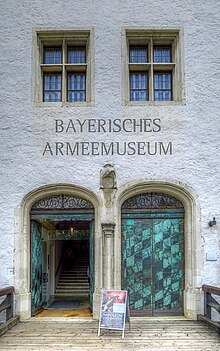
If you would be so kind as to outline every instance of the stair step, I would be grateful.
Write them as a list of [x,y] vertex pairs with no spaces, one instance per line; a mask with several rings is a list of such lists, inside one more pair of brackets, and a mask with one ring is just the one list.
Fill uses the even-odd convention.
[[79,279],[83,278],[83,279],[87,278],[88,280],[88,275],[86,274],[76,274],[74,275],[62,275],[58,278],[61,279]]
[[88,277],[86,276],[81,276],[83,277],[78,276],[76,277],[62,277],[58,280],[61,281],[65,282],[72,281],[88,281]]
[[58,281],[57,288],[60,287],[58,288],[72,287],[79,286],[86,287],[90,285],[86,282],[85,283],[83,282],[72,282],[67,284],[59,283]]
[[58,282],[57,285],[57,289],[58,287],[60,288],[80,286],[85,287],[89,286],[89,283],[87,282],[67,282],[69,283]]
[[87,275],[87,271],[76,271],[78,272],[65,273],[61,273],[61,275],[59,276],[64,277],[72,276],[85,275],[86,276]]
[[61,274],[64,275],[68,275],[71,274],[69,275],[74,274],[83,273],[87,273],[87,269],[75,269],[77,270],[66,271],[62,271]]
[[83,270],[79,271],[81,270],[77,271],[73,271],[64,273],[62,272],[60,273],[60,277],[71,277],[84,276],[88,276],[87,274],[87,270],[81,271]]
[[69,295],[69,296],[74,295],[81,295],[79,296],[88,295],[89,293],[89,289],[84,289],[82,290],[78,290],[70,291],[72,290],[67,291],[59,290],[61,291],[57,290],[59,291],[55,291],[55,295],[66,295],[64,296]]
[[85,283],[89,283],[88,280],[88,278],[81,278],[83,279],[78,278],[76,279],[60,279],[57,283],[57,284],[62,283],[63,285],[76,282],[77,283],[81,283],[79,282]]
[[65,291],[65,292],[76,291],[83,291],[81,292],[89,290],[89,287],[82,287],[78,286],[76,287],[68,287],[56,288],[56,292]]
[[89,284],[88,283],[84,283],[78,282],[80,283],[74,283],[74,282],[70,284],[60,284],[58,283],[56,287],[57,288],[74,288],[80,286],[83,288],[89,287]]
[[82,284],[83,286],[85,285],[89,285],[89,282],[86,280],[72,280],[64,281],[60,280],[62,281],[58,281],[57,286],[59,285],[64,286],[75,285],[79,284],[77,285]]
[[60,299],[80,299],[87,298],[89,297],[89,293],[81,293],[78,292],[74,293],[70,293],[72,294],[64,293],[55,293],[54,297],[55,297],[56,301],[58,299],[62,300]]
[[87,272],[87,268],[83,267],[85,268],[80,267],[82,268],[77,269],[79,268],[75,268],[71,270],[62,271],[63,274],[68,274],[80,272],[82,271],[83,272]]
[[70,275],[75,276],[76,275],[83,274],[87,274],[87,270],[83,270],[85,271],[81,271],[69,272],[63,272],[62,271],[61,276]]
[[78,262],[89,263],[89,261],[87,257],[82,257],[80,260],[79,258],[74,261],[76,264]]
[[85,274],[81,275],[63,275],[65,276],[61,275],[59,279],[60,281],[60,279],[63,280],[68,280],[68,279],[72,280],[75,279],[73,280],[78,279],[88,279],[88,276]]
[[87,293],[89,292],[89,288],[82,288],[78,287],[80,288],[68,289],[59,289],[59,288],[55,290],[55,293],[72,293],[76,292],[81,293]]

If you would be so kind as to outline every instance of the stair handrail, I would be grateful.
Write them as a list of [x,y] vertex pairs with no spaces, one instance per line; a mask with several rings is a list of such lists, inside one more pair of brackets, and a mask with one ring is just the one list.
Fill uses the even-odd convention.
[[215,286],[209,285],[204,284],[203,286],[202,284],[202,291],[204,291],[204,315],[198,314],[197,319],[206,323],[210,326],[214,328],[220,335],[220,321],[214,321],[212,318],[212,309],[213,309],[219,313],[219,318],[220,316],[220,303],[211,295],[215,295],[220,296],[220,288]]
[[63,266],[64,261],[64,257],[62,257],[58,265],[58,267],[55,273],[55,276],[56,278],[59,273],[61,269],[62,264]]
[[62,257],[60,261],[57,269],[55,273],[55,286],[57,286],[57,283],[59,279],[60,274],[62,270],[65,258],[66,257]]
[[4,322],[0,323],[0,336],[4,334],[6,331],[10,329],[20,321],[20,320],[19,316],[14,315],[14,291],[15,291],[13,286],[11,286],[0,289],[0,298],[6,296],[4,300],[0,303],[0,313],[6,310],[6,317]]
[[0,297],[6,296],[6,298],[1,302],[0,307],[0,313],[5,310],[6,310],[6,321],[13,317],[13,312],[14,294],[14,287],[12,286],[11,286],[4,288],[0,289]]

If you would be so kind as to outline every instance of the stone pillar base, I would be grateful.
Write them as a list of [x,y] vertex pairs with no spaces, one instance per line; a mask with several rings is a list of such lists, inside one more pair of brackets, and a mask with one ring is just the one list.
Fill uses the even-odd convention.
[[195,290],[197,291],[185,291],[184,294],[184,302],[185,300],[184,309],[184,314],[186,318],[197,320],[197,314],[200,314],[201,312],[201,294],[199,290]]
[[21,294],[23,293],[15,295],[15,309],[16,315],[19,315],[21,321],[29,319],[31,316],[31,293],[29,293]]
[[93,318],[95,319],[99,319],[100,311],[101,294],[101,291],[95,291],[93,295]]

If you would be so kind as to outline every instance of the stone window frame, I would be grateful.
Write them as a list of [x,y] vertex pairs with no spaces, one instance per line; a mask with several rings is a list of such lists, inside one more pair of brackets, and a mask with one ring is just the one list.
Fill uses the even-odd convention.
[[[122,95],[123,104],[128,106],[153,105],[165,106],[168,105],[181,105],[185,104],[184,64],[183,39],[183,28],[146,28],[142,27],[140,28],[134,27],[136,28],[122,28],[122,63],[123,67],[122,86],[123,86]],[[149,96],[147,101],[131,101],[130,98],[130,83],[129,85],[130,72],[148,72],[149,88]],[[168,101],[154,101],[154,97],[153,76],[154,72],[164,72],[172,72],[172,100]],[[148,63],[129,63],[129,46],[146,46],[148,50]],[[171,51],[172,63],[163,63],[159,64],[153,62],[153,46],[171,46]]]
[[[89,106],[94,105],[94,29],[81,28],[83,29],[33,29],[33,48],[32,73],[33,77],[32,94],[32,99],[37,106],[49,107],[54,106]],[[57,73],[58,69],[62,74],[62,101],[58,102],[43,102],[43,96],[44,72],[53,72]],[[75,73],[86,72],[86,101],[68,102],[67,99],[67,74],[72,71]],[[62,63],[59,65],[52,65],[54,64],[47,65],[43,63],[44,50],[44,46],[53,47],[62,46]],[[67,64],[67,46],[72,47],[84,46],[86,49],[86,64]]]

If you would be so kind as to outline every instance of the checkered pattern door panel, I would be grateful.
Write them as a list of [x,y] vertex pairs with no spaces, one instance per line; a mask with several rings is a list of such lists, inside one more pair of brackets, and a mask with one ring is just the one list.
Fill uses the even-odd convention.
[[131,219],[127,220],[123,220],[123,233],[124,237],[123,244],[123,279],[124,285],[123,289],[128,290],[129,294],[130,308],[132,310],[151,310],[152,302],[151,266],[152,253],[151,236],[151,224],[149,220],[136,220]]
[[153,298],[153,311],[173,311],[180,312],[182,309],[183,301],[184,275],[183,262],[184,264],[183,245],[183,238],[182,219],[178,218],[173,219],[159,219],[153,220],[152,227],[152,245],[153,249],[152,272]]

